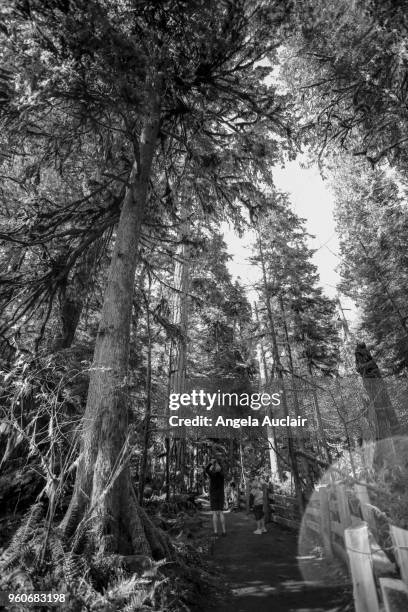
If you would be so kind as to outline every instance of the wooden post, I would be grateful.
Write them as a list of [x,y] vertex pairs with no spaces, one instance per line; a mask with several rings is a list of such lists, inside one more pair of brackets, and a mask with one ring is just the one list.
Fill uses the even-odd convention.
[[344,530],[352,525],[351,515],[348,503],[347,493],[344,484],[335,484],[335,493],[338,504],[339,515],[341,524]]
[[353,592],[355,608],[356,612],[380,612],[379,605],[372,567],[372,563],[368,533],[368,526],[364,523],[363,525],[345,529],[344,535],[346,548],[350,563],[350,568],[353,585]]
[[371,531],[376,538],[376,525],[375,518],[373,512],[371,508],[366,505],[371,503],[370,502],[366,486],[364,485],[355,485],[356,495],[360,502],[361,511],[363,520],[367,523]]
[[327,557],[332,557],[333,555],[331,535],[330,512],[328,486],[324,485],[325,486],[320,486],[319,491],[320,515],[320,527],[323,543],[324,552]]
[[400,569],[401,577],[406,586],[408,587],[408,531],[395,526],[391,525],[390,530],[395,552],[397,562]]
[[262,489],[263,487],[263,508],[265,520],[265,522],[269,522],[270,521],[270,517],[269,496],[269,491],[268,486],[267,484],[263,484]]

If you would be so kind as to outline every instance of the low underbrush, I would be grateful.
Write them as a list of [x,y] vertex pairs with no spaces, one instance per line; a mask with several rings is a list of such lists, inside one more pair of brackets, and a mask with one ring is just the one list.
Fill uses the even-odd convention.
[[[220,590],[220,580],[208,559],[209,550],[202,517],[199,512],[190,505],[185,511],[171,512],[171,505],[155,506],[148,509],[150,517],[157,526],[167,532],[172,545],[173,558],[156,561],[143,555],[123,556],[115,554],[102,556],[84,543],[82,550],[74,553],[61,531],[48,523],[44,504],[38,503],[32,506],[6,548],[1,551],[0,564],[0,590],[30,593],[37,592],[65,593],[65,602],[59,603],[59,609],[72,612],[157,611],[175,612],[207,610],[209,601],[216,600]],[[19,603],[10,609],[19,612],[25,610],[24,604]],[[35,610],[49,610],[46,605]]]

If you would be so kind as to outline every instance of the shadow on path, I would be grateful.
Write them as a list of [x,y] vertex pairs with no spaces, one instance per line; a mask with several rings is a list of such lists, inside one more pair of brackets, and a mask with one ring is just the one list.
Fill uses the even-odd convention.
[[258,535],[253,534],[255,527],[254,519],[243,513],[226,514],[228,537],[216,539],[213,548],[213,558],[225,576],[232,591],[232,598],[221,603],[215,608],[208,608],[217,612],[342,612],[353,609],[348,606],[351,598],[351,589],[344,584],[344,578],[339,582],[335,575],[331,578],[326,561],[315,558],[305,559],[300,562],[318,564],[313,574],[321,577],[318,582],[305,582],[298,567],[297,534],[280,528],[274,524],[268,524],[268,534]]

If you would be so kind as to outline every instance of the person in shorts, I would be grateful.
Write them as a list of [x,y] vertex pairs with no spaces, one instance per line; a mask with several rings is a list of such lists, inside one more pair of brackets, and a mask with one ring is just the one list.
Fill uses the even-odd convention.
[[206,466],[205,471],[209,478],[210,482],[209,490],[210,502],[210,508],[212,512],[213,527],[214,535],[218,536],[218,517],[221,525],[222,534],[225,538],[226,533],[225,518],[223,513],[224,509],[224,475],[221,464],[219,463],[217,459],[214,459]]
[[256,522],[256,529],[253,534],[260,535],[267,532],[265,525],[264,513],[263,506],[263,489],[261,484],[259,480],[255,479],[252,484],[252,487],[250,491],[250,506],[253,510]]

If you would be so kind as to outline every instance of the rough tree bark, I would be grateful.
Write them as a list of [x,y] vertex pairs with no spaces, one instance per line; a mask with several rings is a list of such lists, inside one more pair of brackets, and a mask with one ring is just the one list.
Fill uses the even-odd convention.
[[150,309],[151,293],[151,278],[149,273],[148,282],[148,289],[146,303],[146,321],[148,341],[146,363],[146,408],[144,424],[142,457],[141,462],[139,478],[139,501],[140,505],[143,505],[143,496],[147,473],[148,459],[150,439],[152,398],[151,399],[152,389],[152,334],[149,307]]
[[[6,290],[2,294],[0,300],[0,309],[2,313],[3,324],[0,327],[1,331],[0,342],[0,351],[1,359],[8,363],[12,363],[20,349],[16,345],[16,341],[11,332],[11,328],[6,322],[6,318],[7,306],[13,299],[16,289],[11,283]],[[20,269],[27,254],[20,245],[11,244],[7,252],[7,266],[5,271],[4,278],[13,277]]]
[[98,552],[116,552],[124,554],[164,554],[166,550],[152,551],[154,547],[165,548],[164,544],[153,541],[152,530],[147,518],[140,510],[130,478],[130,473],[126,460],[128,427],[127,376],[130,330],[135,272],[137,263],[140,232],[147,201],[149,179],[159,129],[160,113],[160,86],[157,79],[151,86],[150,107],[146,113],[139,141],[138,151],[129,180],[129,185],[123,203],[117,229],[116,241],[111,261],[90,376],[88,395],[81,436],[81,449],[72,499],[61,526],[68,536],[85,525],[92,525],[92,537]]
[[[174,272],[174,285],[175,291],[173,303],[172,323],[179,329],[179,335],[172,342],[170,373],[170,389],[171,393],[183,393],[185,386],[186,363],[187,353],[188,307],[188,301],[187,296],[189,287],[190,277],[188,260],[189,256],[189,249],[184,239],[188,238],[190,231],[190,224],[188,220],[183,220],[180,230],[180,244],[177,250]],[[183,436],[175,441],[175,464],[176,472],[180,472],[180,484],[184,488],[185,474],[185,466],[186,444],[184,428],[178,428]]]

